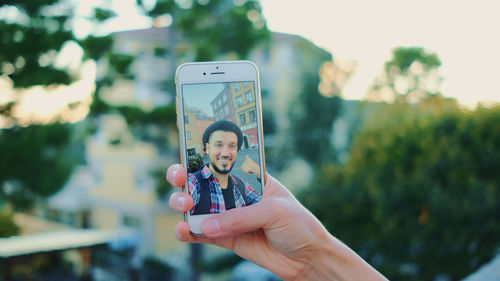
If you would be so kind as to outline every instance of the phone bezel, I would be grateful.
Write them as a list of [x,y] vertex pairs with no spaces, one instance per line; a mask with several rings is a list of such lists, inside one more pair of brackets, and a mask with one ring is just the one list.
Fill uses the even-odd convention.
[[[263,183],[265,183],[265,159],[262,120],[262,109],[260,89],[259,73],[255,64],[249,61],[216,61],[214,62],[203,62],[187,63],[180,65],[177,69],[175,77],[176,89],[177,93],[176,97],[177,119],[180,138],[180,152],[181,164],[186,168],[187,155],[186,154],[186,144],[184,123],[184,107],[182,95],[182,85],[189,84],[217,83],[226,82],[234,82],[253,81],[255,96],[258,139],[260,145],[259,150],[259,163],[264,180]],[[201,223],[214,214],[195,215],[191,215],[187,211],[184,215],[184,219],[189,223],[191,232],[195,235],[202,235],[201,228]],[[266,184],[262,184],[262,193],[264,193],[265,185]],[[185,185],[182,191],[187,192]]]

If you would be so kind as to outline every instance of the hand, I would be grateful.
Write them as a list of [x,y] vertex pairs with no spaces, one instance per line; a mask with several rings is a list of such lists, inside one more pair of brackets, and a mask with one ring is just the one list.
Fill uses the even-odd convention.
[[244,161],[241,166],[241,168],[245,173],[254,175],[259,179],[261,178],[260,171],[260,166],[255,162],[247,155]]
[[[178,240],[189,242],[213,244],[233,251],[240,256],[268,269],[285,280],[387,280],[350,249],[330,234],[314,216],[298,202],[292,194],[279,182],[268,174],[265,175],[266,184],[262,200],[250,206],[232,209],[223,213],[213,215],[202,223],[201,228],[204,236],[200,237],[194,236],[190,233],[188,222],[180,221],[175,230],[175,234]],[[181,212],[188,212],[193,206],[193,200],[191,196],[183,192],[174,192],[170,198],[169,203],[172,209]],[[185,169],[177,164],[168,168],[167,179],[173,186],[183,186],[186,182],[187,174]]]

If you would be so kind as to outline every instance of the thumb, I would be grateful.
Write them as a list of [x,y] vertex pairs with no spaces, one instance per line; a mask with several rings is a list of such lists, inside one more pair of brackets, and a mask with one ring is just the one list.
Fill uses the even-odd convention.
[[212,216],[202,222],[201,227],[202,232],[206,237],[215,238],[234,236],[244,233],[253,231],[264,228],[272,223],[272,217],[276,217],[270,215],[274,208],[272,205],[275,200],[274,198],[270,198],[249,206],[231,209],[231,210],[218,214]]

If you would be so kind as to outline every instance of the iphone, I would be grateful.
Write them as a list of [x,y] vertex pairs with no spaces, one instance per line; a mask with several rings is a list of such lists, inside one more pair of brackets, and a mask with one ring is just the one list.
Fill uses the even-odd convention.
[[201,222],[209,216],[235,208],[242,208],[256,203],[261,200],[265,186],[265,167],[259,75],[256,65],[249,61],[220,61],[212,62],[185,63],[179,66],[176,71],[177,113],[180,142],[181,161],[188,172],[188,180],[183,189],[193,197],[194,207],[184,215],[188,222],[192,233],[196,235],[202,235]]

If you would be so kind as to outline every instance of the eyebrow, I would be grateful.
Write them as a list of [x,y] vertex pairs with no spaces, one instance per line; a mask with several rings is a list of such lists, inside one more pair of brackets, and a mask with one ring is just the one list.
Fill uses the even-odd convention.
[[[218,144],[219,143],[224,143],[224,142],[220,140],[216,140],[216,141],[213,142]],[[237,144],[237,142],[231,141],[230,140],[229,144]]]

